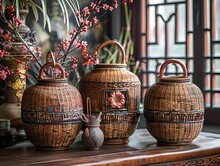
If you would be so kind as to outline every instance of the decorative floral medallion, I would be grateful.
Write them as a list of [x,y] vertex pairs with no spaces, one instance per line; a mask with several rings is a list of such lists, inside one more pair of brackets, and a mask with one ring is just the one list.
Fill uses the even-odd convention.
[[112,91],[108,90],[110,91],[106,91],[106,102],[107,110],[118,109],[116,110],[121,109],[126,109],[127,105],[126,107],[126,97],[127,91],[125,90],[112,90],[114,91],[110,90]]

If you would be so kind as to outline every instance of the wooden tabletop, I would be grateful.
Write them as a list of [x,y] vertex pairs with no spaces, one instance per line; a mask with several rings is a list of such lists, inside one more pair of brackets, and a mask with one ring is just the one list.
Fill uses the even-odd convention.
[[148,133],[146,129],[138,129],[130,138],[129,144],[125,145],[104,145],[97,151],[87,151],[83,145],[79,134],[76,141],[72,144],[69,150],[63,151],[39,151],[35,150],[34,146],[28,141],[20,142],[15,145],[11,147],[0,149],[0,165],[4,166],[19,165],[25,166],[26,165],[57,166],[80,165],[80,166],[87,165],[106,165],[110,166],[112,165],[116,166],[123,165],[148,165],[146,164],[155,165],[170,165],[164,163],[176,163],[174,162],[183,163],[196,163],[200,162],[202,163],[209,162],[220,163],[220,135],[211,133],[201,132],[197,138],[190,145],[180,146],[164,146],[158,145],[155,139]]

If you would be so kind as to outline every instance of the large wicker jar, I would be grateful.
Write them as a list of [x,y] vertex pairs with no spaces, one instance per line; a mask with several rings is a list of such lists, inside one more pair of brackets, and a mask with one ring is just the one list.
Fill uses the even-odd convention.
[[[196,138],[202,129],[203,125],[204,117],[204,102],[203,95],[199,88],[195,84],[191,83],[185,66],[180,60],[172,59],[168,60],[161,66],[159,75],[158,82],[153,85],[147,90],[144,101],[144,112],[147,124],[147,128],[151,135],[157,139],[158,143],[162,144],[173,145],[179,145],[188,144],[192,142],[192,140]],[[182,67],[183,71],[183,76],[164,76],[164,70],[169,63],[174,63],[178,64]]]
[[88,96],[91,100],[91,110],[93,115],[97,115],[102,112],[100,127],[104,134],[104,144],[124,144],[128,143],[129,136],[133,134],[137,126],[139,115],[140,88],[140,82],[137,76],[126,69],[125,57],[125,53],[123,48],[118,42],[112,41],[106,41],[98,47],[97,52],[99,55],[100,50],[107,45],[111,44],[115,45],[119,47],[122,54],[122,63],[118,64],[107,64],[101,63],[95,66],[94,70],[86,75],[81,79],[79,89],[82,95],[84,108],[86,108],[86,100]]
[[[65,73],[63,69],[59,64],[55,64],[51,62],[45,65],[41,68],[38,83],[35,85],[26,89],[23,95],[21,109],[22,119],[24,128],[27,135],[29,139],[35,146],[39,150],[63,150],[68,149],[70,144],[73,143],[81,128],[81,118],[80,118],[83,108],[81,95],[77,89],[67,83],[67,79],[65,77]],[[61,70],[62,78],[47,78],[43,77],[44,70],[52,66],[56,67]]]

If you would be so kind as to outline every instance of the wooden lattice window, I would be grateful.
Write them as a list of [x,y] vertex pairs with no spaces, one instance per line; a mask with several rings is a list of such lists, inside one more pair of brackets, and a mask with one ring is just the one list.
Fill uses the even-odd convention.
[[[220,114],[220,0],[141,0],[135,2],[134,8],[136,21],[141,18],[141,22],[135,21],[136,28],[135,31],[136,53],[137,57],[142,63],[142,71],[140,75],[142,83],[142,98],[145,94],[147,89],[156,81],[160,66],[165,60],[173,58],[179,59],[183,61],[188,69],[189,74],[192,82],[196,84],[203,92],[205,100],[205,107],[206,121],[210,124],[220,124],[219,120]],[[169,65],[166,71],[167,74],[181,74],[181,67]]]

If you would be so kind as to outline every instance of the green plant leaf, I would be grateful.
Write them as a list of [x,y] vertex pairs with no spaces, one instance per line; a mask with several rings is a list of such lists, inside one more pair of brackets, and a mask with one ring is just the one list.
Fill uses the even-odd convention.
[[125,18],[126,22],[126,26],[130,26],[130,16],[128,10],[128,5],[124,5]]
[[69,6],[75,10],[71,10],[73,11],[77,11],[78,10],[76,5],[74,1],[72,0],[66,0]]
[[48,15],[46,15],[46,21],[48,25],[48,31],[51,32],[51,24],[50,19]]
[[47,11],[46,0],[41,0],[42,7],[43,19],[43,27],[45,28],[46,27],[46,23]]
[[5,9],[8,1],[6,0],[2,0],[2,12],[5,13]]
[[32,3],[30,3],[30,5],[31,7],[36,21],[38,21],[39,17],[38,11],[36,5],[35,5]]
[[64,16],[64,23],[65,21],[66,17],[65,19],[65,16],[64,12],[65,14],[63,5],[60,0],[57,0],[61,8],[62,12]]
[[64,11],[66,16],[66,20],[67,32],[69,31],[69,16],[68,11],[66,5],[64,1],[60,1],[63,3]]
[[64,23],[67,23],[68,24],[67,29],[69,29],[69,25],[68,12],[66,8],[65,2],[64,2],[61,0],[57,0],[61,8],[63,15],[64,19]]
[[78,26],[80,26],[79,21],[79,19],[76,14],[76,11],[80,11],[77,9],[76,3],[75,5],[74,1],[70,1],[72,0],[68,1],[70,0],[66,0],[66,2],[69,6],[72,11]]
[[[45,19],[48,26],[48,31],[51,32],[51,24],[49,16],[48,16],[46,12],[46,17],[43,19]],[[29,2],[34,6],[36,6],[36,8],[40,10],[43,14],[44,13],[42,8],[37,4],[32,1]]]
[[80,11],[80,7],[79,2],[78,0],[74,0],[72,1],[74,2],[75,1],[76,7],[77,5],[77,10]]
[[20,15],[19,14],[19,0],[14,1],[16,2],[16,6],[15,4],[16,10],[15,8],[16,12],[16,16],[18,19]]
[[78,0],[70,0],[70,2],[75,9],[75,11],[80,11],[80,6]]

